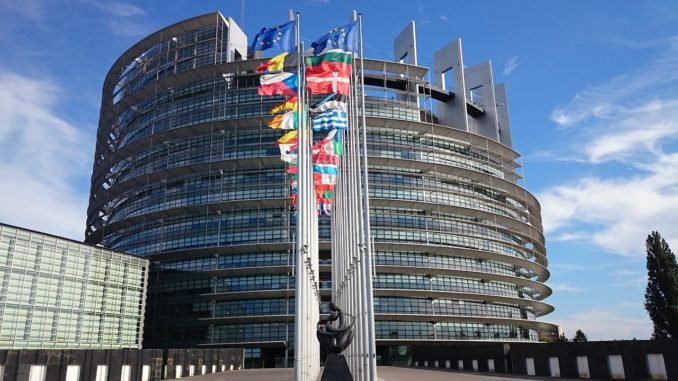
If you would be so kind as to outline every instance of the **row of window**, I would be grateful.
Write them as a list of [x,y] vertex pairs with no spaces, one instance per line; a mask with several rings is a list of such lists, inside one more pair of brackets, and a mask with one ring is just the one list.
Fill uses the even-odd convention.
[[[154,147],[140,153],[136,156],[113,165],[111,173],[108,177],[109,182],[115,183],[141,175],[163,169],[193,164],[248,157],[273,156],[277,154],[274,142],[279,136],[279,132],[268,129],[261,131],[256,141],[252,142],[253,146],[249,146],[230,137],[224,136],[203,136],[187,141],[192,144],[174,143],[163,149]],[[450,154],[429,152],[416,150],[412,147],[388,149],[384,146],[369,145],[368,154],[377,157],[400,158],[438,164],[442,164],[484,172],[502,178],[503,172],[469,159]],[[373,143],[370,133],[368,137],[368,143]],[[157,124],[153,130],[158,131]]]
[[374,297],[374,303],[375,313],[394,314],[413,314],[436,315],[477,316],[535,320],[535,315],[531,311],[512,306],[473,301],[442,299],[433,299],[390,297]]
[[423,322],[407,322],[379,321],[375,323],[376,338],[393,340],[398,339],[440,340],[515,340],[538,341],[538,335],[535,330],[509,325],[489,325],[474,323],[464,323],[442,322],[434,324]]
[[373,255],[374,264],[378,265],[399,266],[408,266],[424,268],[440,268],[482,272],[524,277],[529,278],[530,273],[527,270],[518,268],[516,266],[495,261],[483,260],[466,257],[450,256],[439,254],[432,254],[417,252],[390,251],[388,252],[376,251]]
[[75,347],[95,343],[139,346],[140,316],[127,316],[64,311],[53,311],[6,305],[0,311],[0,341],[28,341],[47,344],[54,342],[69,342],[71,347]]
[[274,315],[281,315],[294,314],[295,308],[294,299],[273,298],[271,299],[262,299],[242,300],[218,302],[214,305],[213,317],[226,317],[249,316]]
[[466,208],[481,210],[496,214],[507,216],[527,223],[528,218],[506,207],[476,199],[450,193],[437,191],[430,191],[425,189],[399,188],[388,188],[377,185],[370,187],[370,197],[435,203]]
[[[374,297],[375,313],[392,314],[454,315],[469,316],[498,317],[518,319],[520,318],[534,320],[534,314],[530,311],[506,305],[487,304],[482,302],[444,299],[437,299],[433,300],[417,298],[383,297]],[[272,298],[274,299],[263,299],[228,301],[216,303],[211,317],[226,317],[294,314],[294,299]]]
[[431,212],[421,212],[417,214],[408,213],[408,211],[379,208],[373,208],[371,215],[371,226],[378,226],[386,228],[408,228],[425,229],[431,231],[453,232],[468,235],[492,238],[510,243],[523,245],[523,241],[520,237],[497,229],[497,226],[487,226],[479,224],[479,222],[487,224],[486,221],[465,221],[457,216],[450,218],[450,216],[444,216]]
[[382,288],[389,289],[405,289],[443,291],[497,295],[532,299],[530,295],[531,290],[526,289],[522,289],[513,284],[499,281],[488,281],[481,279],[441,276],[432,276],[409,274],[391,274],[377,273],[373,280],[374,289]]
[[[267,174],[266,179],[274,183],[244,184],[235,185],[230,182],[230,177],[226,177],[221,181],[211,182],[213,177],[203,176],[206,181],[195,178],[188,180],[179,180],[145,189],[138,193],[134,200],[130,200],[126,194],[108,203],[114,206],[108,222],[155,211],[178,207],[245,199],[282,198],[289,196],[288,185],[282,169],[277,171],[279,175]],[[483,210],[523,220],[527,219],[508,208],[504,208],[475,199],[452,194],[409,189],[405,188],[387,189],[377,186],[370,188],[371,197],[422,201]],[[453,224],[456,229],[460,223],[417,216],[405,218],[400,216],[378,215],[373,220],[373,224],[434,230],[441,229],[450,230]],[[515,242],[516,238],[507,234],[500,234],[493,229],[484,228],[483,235],[500,236],[501,239],[510,239]],[[190,185],[197,182],[202,183],[202,189]],[[254,174],[250,178],[257,179],[263,178]],[[176,189],[185,190],[179,194]],[[472,230],[480,230],[477,226]],[[176,188],[177,183],[183,184]]]
[[[212,212],[212,216],[185,216],[170,218],[163,221],[148,221],[111,234],[107,243],[119,250],[140,254],[189,248],[273,242],[271,243],[291,242],[294,231],[293,223],[285,212],[273,210],[263,210],[259,211],[243,211],[239,213],[220,213]],[[522,248],[484,239],[434,231],[406,229],[384,229],[375,224],[373,228],[375,242],[400,242],[452,246],[492,252],[526,259],[531,256],[528,248]],[[330,232],[328,225],[325,229],[320,229],[320,240],[328,240]]]
[[[287,274],[273,274],[227,277],[214,277],[210,278],[197,274],[193,276],[166,277],[157,285],[152,286],[148,292],[152,294],[158,292],[163,295],[174,295],[208,293],[239,292],[265,290],[288,290],[296,288],[294,277]],[[444,291],[505,296],[517,298],[531,298],[532,289],[522,288],[510,283],[497,281],[488,281],[481,279],[444,276],[431,276],[412,274],[401,274],[377,273],[373,281],[374,289],[398,289]],[[329,282],[324,283],[331,286]]]
[[94,284],[70,279],[42,277],[21,272],[17,273],[4,272],[0,274],[0,280],[2,284],[0,291],[0,306],[3,303],[30,306],[37,308],[47,308],[55,310],[65,310],[108,313],[117,314],[140,314],[144,290],[139,288],[121,288],[104,284]]
[[[538,341],[538,336],[535,330],[518,326],[469,323],[449,323],[445,322],[433,324],[426,322],[410,322],[376,321],[375,326],[376,340],[493,340]],[[221,325],[215,326],[208,331],[208,339],[211,343],[230,342],[277,341],[289,342],[294,337],[293,330],[294,324],[278,323],[258,323],[254,324],[243,324]]]
[[[500,274],[530,278],[531,273],[527,270],[519,268],[513,265],[495,261],[420,252],[392,251],[375,251],[373,255],[374,264],[388,266],[406,266],[422,268],[440,268],[480,272]],[[280,266],[291,266],[294,262],[292,252],[267,252],[241,253],[167,261],[160,264],[160,269],[167,271],[173,270],[195,272],[220,269],[247,267]],[[330,265],[332,260],[325,260],[322,264]]]
[[270,266],[290,265],[293,263],[292,255],[288,252],[259,252],[255,253],[248,253],[225,255],[221,255],[218,257],[208,257],[185,259],[162,262],[159,267],[163,270],[198,271],[202,271],[215,269]]
[[518,201],[512,199],[489,188],[467,183],[461,182],[457,180],[450,180],[433,175],[423,174],[411,174],[401,173],[379,172],[371,171],[369,175],[370,184],[392,186],[403,186],[420,189],[442,190],[454,193],[471,195],[480,198],[484,198],[501,203],[508,203],[518,210],[526,211],[526,208]]
[[[278,179],[282,182],[277,183],[216,190],[210,189],[188,193],[168,193],[170,189],[169,184],[165,190],[151,194],[144,192],[148,197],[131,201],[121,197],[115,201],[122,201],[109,216],[108,223],[131,217],[148,213],[172,208],[238,200],[246,200],[272,198],[286,198],[289,194],[288,184],[282,179]],[[374,215],[373,224],[382,226],[415,228],[433,230],[443,230],[448,231],[462,226],[462,232],[470,232],[484,236],[491,236],[512,242],[520,241],[514,236],[498,233],[495,229],[481,228],[469,224],[461,225],[461,223],[423,217],[406,217],[387,215]],[[369,193],[374,197],[394,199],[405,199],[438,203],[482,210],[517,218],[518,216],[503,208],[498,208],[473,199],[465,199],[459,196],[444,194],[433,194],[424,200],[415,196],[427,194],[423,192],[403,189],[397,190],[385,190],[374,186]]]
[[[224,45],[223,41],[224,35],[223,31],[224,25],[219,20],[218,24],[205,27],[183,34],[176,39],[171,39],[153,46],[130,62],[120,75],[112,94],[115,104],[128,93],[132,92],[153,80],[163,78],[170,73],[177,73],[188,69],[180,70],[175,68],[175,64],[184,61],[189,58],[206,54],[213,58],[200,67],[222,62],[221,60],[215,62],[215,54],[221,58]],[[195,36],[191,42],[187,35]],[[218,33],[220,29],[222,33]],[[196,45],[188,45],[194,43]]]
[[[263,156],[275,155],[275,147],[273,143],[281,134],[277,131],[263,128],[253,139],[232,134],[226,135],[204,136],[175,142],[161,146],[154,146],[145,150],[130,158],[112,165],[109,180],[113,183],[161,169],[196,163],[212,162],[242,157],[247,157],[243,153],[237,154],[238,150],[244,150],[252,155]],[[457,153],[429,152],[411,147],[397,147],[389,148],[380,142],[375,142],[370,132],[368,136],[369,147],[368,152],[371,156],[406,159],[454,166],[492,174],[500,178],[504,176],[502,171],[470,159],[465,159]],[[155,123],[152,130],[158,133],[161,129],[161,123]],[[184,119],[180,116],[172,116],[173,122],[180,122]],[[136,129],[125,134],[137,134]],[[130,135],[121,139],[126,143]],[[246,146],[248,139],[254,146]]]

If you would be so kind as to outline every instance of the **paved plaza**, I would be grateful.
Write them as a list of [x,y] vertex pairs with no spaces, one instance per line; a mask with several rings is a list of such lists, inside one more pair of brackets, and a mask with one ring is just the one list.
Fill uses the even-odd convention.
[[[378,367],[378,379],[381,381],[410,381],[415,380],[438,381],[470,381],[493,380],[497,381],[542,380],[552,380],[552,378],[544,377],[518,376],[503,374],[477,373],[442,370],[403,368],[399,367]],[[277,369],[270,369],[242,370],[182,378],[192,381],[293,381],[293,369]],[[569,379],[558,379],[561,381],[566,381]]]

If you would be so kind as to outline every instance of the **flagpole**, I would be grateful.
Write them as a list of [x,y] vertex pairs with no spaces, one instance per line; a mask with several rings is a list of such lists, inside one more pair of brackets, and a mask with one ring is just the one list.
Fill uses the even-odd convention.
[[[304,257],[304,238],[306,235],[303,229],[303,220],[305,220],[303,213],[303,194],[305,186],[303,153],[303,135],[300,117],[300,108],[297,107],[298,118],[297,155],[297,203],[296,208],[297,218],[295,255],[296,259],[295,302],[295,327],[294,350],[294,362],[295,380],[300,381],[304,380],[304,372],[303,359],[304,357],[302,339],[303,341],[303,310],[306,304],[304,298],[305,276],[306,272],[304,268],[305,262]],[[297,80],[299,81],[301,72],[300,59],[300,55],[299,12],[296,16],[295,45],[297,50]],[[301,85],[299,82],[298,91],[298,106],[301,104],[301,92],[299,86]]]
[[[352,312],[355,314],[356,324],[355,338],[353,348],[356,371],[354,375],[357,381],[364,381],[368,378],[367,353],[367,341],[366,298],[364,290],[364,280],[362,274],[363,259],[361,250],[364,238],[362,233],[364,223],[363,218],[361,196],[360,146],[359,117],[358,113],[359,105],[357,98],[359,94],[357,88],[357,76],[352,74],[351,98],[351,109],[353,126],[348,132],[350,136],[350,144],[351,156],[351,170],[349,174],[351,183],[351,206],[353,227],[352,234],[353,239],[350,256],[352,263],[352,292],[355,300]],[[353,66],[356,67],[357,58],[353,55]]]
[[375,331],[374,312],[372,268],[372,254],[370,220],[370,211],[368,173],[367,142],[366,137],[367,133],[365,109],[364,63],[363,35],[362,20],[362,14],[358,13],[359,28],[360,62],[361,93],[362,145],[363,183],[363,210],[365,253],[362,266],[364,281],[364,288],[366,299],[366,314],[368,337],[368,348],[369,380],[373,381],[377,381]]

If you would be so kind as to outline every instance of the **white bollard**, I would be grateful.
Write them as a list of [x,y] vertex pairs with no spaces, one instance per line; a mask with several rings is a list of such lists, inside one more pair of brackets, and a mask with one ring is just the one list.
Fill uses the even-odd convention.
[[659,353],[660,354],[647,354],[647,363],[648,373],[651,380],[668,380],[663,354]]

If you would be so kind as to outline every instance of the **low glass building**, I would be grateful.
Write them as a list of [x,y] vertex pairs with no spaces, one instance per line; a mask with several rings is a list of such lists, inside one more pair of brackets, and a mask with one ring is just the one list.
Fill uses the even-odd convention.
[[0,223],[0,348],[11,349],[89,349],[142,348],[143,319],[149,260],[123,253]]
[[[275,141],[282,133],[267,128],[271,108],[284,98],[258,96],[260,59],[246,59],[246,38],[234,21],[216,12],[176,23],[139,41],[113,64],[104,84],[85,241],[150,258],[152,262],[144,347],[247,347],[248,365],[284,366],[293,355],[294,303],[293,248],[295,222],[288,195],[290,190]],[[413,23],[396,38],[395,61],[364,60],[371,213],[375,268],[374,286],[377,345],[383,357],[392,349],[414,344],[465,341],[534,341],[554,331],[556,326],[536,320],[554,309],[543,301],[552,291],[544,284],[549,276],[538,200],[520,185],[519,154],[512,147],[505,88],[493,83],[489,62],[465,67],[459,39],[436,52],[433,69],[417,66]],[[320,294],[327,302],[331,289],[330,219],[320,220]]]

